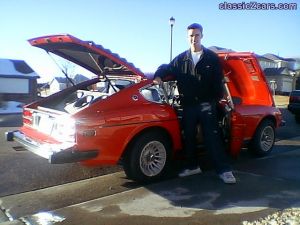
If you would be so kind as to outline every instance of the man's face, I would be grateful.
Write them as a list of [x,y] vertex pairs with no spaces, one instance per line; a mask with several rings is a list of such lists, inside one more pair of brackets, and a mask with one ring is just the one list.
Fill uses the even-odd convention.
[[188,41],[190,45],[192,51],[200,51],[201,49],[201,44],[202,34],[200,30],[198,29],[190,29],[186,32],[188,32]]

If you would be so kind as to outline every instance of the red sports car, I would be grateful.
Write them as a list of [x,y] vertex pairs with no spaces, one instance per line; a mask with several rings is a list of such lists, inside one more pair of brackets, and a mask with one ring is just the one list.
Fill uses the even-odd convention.
[[[8,141],[17,141],[34,153],[48,159],[50,163],[60,163],[79,162],[83,165],[90,166],[121,164],[129,178],[140,181],[150,181],[162,177],[173,160],[180,159],[183,143],[184,135],[181,129],[181,114],[182,110],[179,97],[176,93],[176,83],[167,83],[162,87],[153,84],[151,79],[133,65],[117,55],[99,45],[89,41],[83,41],[70,35],[53,35],[36,38],[29,40],[30,44],[57,55],[77,64],[93,73],[95,78],[79,83],[24,107],[23,114],[23,125],[19,130],[6,133]],[[281,125],[282,121],[281,112],[277,109],[263,73],[254,54],[248,53],[225,52],[218,53],[224,70],[226,95],[219,105],[219,123],[229,155],[236,156],[245,145],[259,156],[265,155],[271,152],[275,139],[275,129]],[[200,125],[198,139],[200,147],[202,142]]]

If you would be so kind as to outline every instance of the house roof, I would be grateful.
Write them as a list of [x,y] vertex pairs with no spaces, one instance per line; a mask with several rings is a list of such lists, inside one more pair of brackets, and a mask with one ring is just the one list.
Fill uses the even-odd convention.
[[55,80],[59,83],[68,83],[69,82],[67,78],[65,77],[54,77],[53,81],[54,80]]
[[265,75],[268,76],[277,76],[286,75],[290,75],[290,74],[287,67],[282,67],[278,68],[265,68],[264,71]]
[[37,87],[40,89],[47,88],[49,88],[49,83],[47,82],[45,83],[37,83]]
[[88,80],[90,79],[85,76],[81,74],[76,74],[74,78],[73,79],[76,84],[80,83],[84,81]]
[[4,59],[0,59],[0,76],[3,77],[20,77],[25,78],[23,77],[32,78],[39,78],[40,76],[23,60]]
[[233,50],[221,47],[215,46],[211,46],[207,48],[215,52],[221,52],[219,51],[224,52],[235,52]]
[[273,59],[268,58],[262,55],[255,54],[256,57],[261,61],[262,60],[266,61],[270,61],[276,63]]
[[[76,74],[74,78],[71,78],[74,82],[76,84],[80,83],[84,81],[88,80],[90,79],[85,76],[80,74]],[[65,84],[70,83],[70,81],[65,77],[54,77],[52,81],[51,80],[50,85],[55,79],[58,83]]]
[[274,54],[267,53],[267,54],[262,55],[262,57],[275,61],[277,60],[288,61],[297,61],[293,58],[284,58]]

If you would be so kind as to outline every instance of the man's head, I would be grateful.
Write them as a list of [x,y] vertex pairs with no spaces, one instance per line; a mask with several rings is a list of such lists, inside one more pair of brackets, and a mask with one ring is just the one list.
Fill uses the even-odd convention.
[[201,44],[201,40],[203,36],[203,28],[200,24],[196,23],[193,23],[187,27],[188,41],[190,45],[191,49],[193,52],[197,52],[201,50],[202,49]]

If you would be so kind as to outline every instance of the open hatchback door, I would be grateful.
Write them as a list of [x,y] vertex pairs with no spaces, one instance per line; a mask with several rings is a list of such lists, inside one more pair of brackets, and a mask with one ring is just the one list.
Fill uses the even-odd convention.
[[108,49],[103,48],[101,45],[97,45],[91,41],[83,41],[79,39],[68,34],[63,35],[56,35],[46,36],[30,39],[29,42],[32,46],[38,47],[44,49],[45,51],[53,53],[74,63],[81,66],[95,74],[100,75],[105,74],[103,73],[110,74],[138,75],[142,77],[145,75],[131,63],[128,63],[125,58],[120,58],[118,55],[113,53]]

